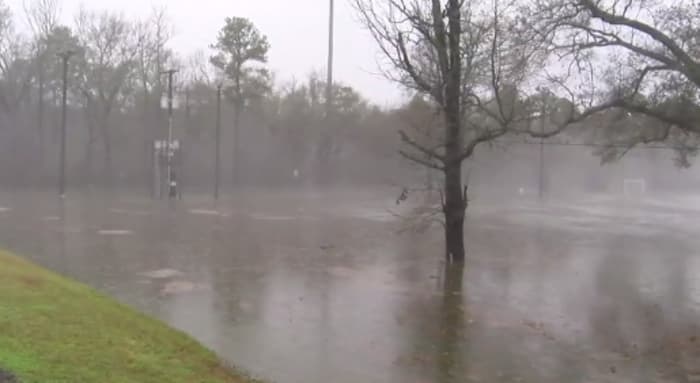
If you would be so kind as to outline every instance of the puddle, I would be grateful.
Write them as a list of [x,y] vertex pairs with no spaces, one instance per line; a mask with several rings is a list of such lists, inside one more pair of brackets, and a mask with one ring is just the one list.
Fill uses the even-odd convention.
[[179,281],[172,281],[168,282],[161,288],[160,293],[163,295],[175,295],[195,292],[206,291],[210,289],[208,285],[181,280],[183,281],[177,280]]
[[297,220],[297,217],[291,216],[279,216],[275,215],[255,214],[251,214],[252,218],[257,220],[274,221],[284,221]]
[[196,209],[193,209],[189,210],[189,213],[196,215],[213,216],[228,217],[228,214],[220,212],[216,210]]
[[100,230],[99,229],[98,234],[106,236],[123,236],[132,235],[134,231],[128,230]]
[[146,211],[134,210],[123,209],[115,208],[108,210],[113,213],[120,214],[138,216],[148,216],[152,214],[152,213]]
[[140,274],[146,277],[154,279],[166,279],[178,277],[183,275],[183,273],[177,270],[168,268],[163,268],[165,269],[160,269],[147,272]]

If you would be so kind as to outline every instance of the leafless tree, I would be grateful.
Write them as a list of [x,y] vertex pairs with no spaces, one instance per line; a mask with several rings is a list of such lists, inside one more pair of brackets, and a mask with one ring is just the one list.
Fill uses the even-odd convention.
[[[161,110],[160,103],[163,92],[162,81],[163,77],[162,72],[174,55],[167,47],[168,43],[172,36],[172,27],[169,23],[166,8],[155,8],[148,19],[136,24],[136,34],[141,36],[137,46],[138,52],[136,58],[139,85],[143,93],[144,103],[144,130],[151,130],[154,122],[153,113]],[[153,139],[159,132],[152,131]]]
[[541,45],[517,33],[517,2],[496,0],[489,4],[467,0],[386,0],[382,1],[354,0],[358,13],[376,41],[385,59],[384,75],[409,89],[428,96],[443,120],[439,125],[443,132],[428,135],[438,140],[429,143],[422,137],[417,137],[404,130],[400,132],[404,147],[400,153],[408,159],[444,173],[442,208],[445,219],[445,242],[448,261],[462,263],[465,257],[463,225],[467,204],[467,187],[462,178],[462,163],[473,155],[477,146],[511,133],[523,133],[544,137],[559,133],[566,125],[580,117],[570,105],[562,105],[560,113],[547,113],[561,116],[545,130],[533,130],[533,123],[543,118],[542,109],[528,94],[537,91],[533,76],[547,55]]
[[134,74],[134,69],[139,51],[138,47],[143,39],[134,26],[121,15],[107,12],[97,13],[82,9],[76,17],[76,31],[83,51],[81,59],[76,62],[80,66],[81,78],[79,84],[84,104],[89,135],[86,154],[87,177],[91,174],[93,144],[99,136],[102,140],[104,151],[104,166],[106,181],[110,181],[112,170],[112,145],[109,126],[112,112],[121,107],[129,100],[128,85]]
[[46,78],[46,68],[47,60],[56,59],[50,55],[57,52],[51,52],[49,45],[49,39],[57,25],[60,11],[60,4],[58,0],[31,0],[23,2],[26,19],[32,33],[32,43],[35,56],[35,71],[34,78],[36,82],[37,100],[37,131],[39,146],[39,159],[40,169],[43,169],[44,138],[45,102],[46,88],[45,90]]
[[20,108],[20,104],[27,99],[30,86],[30,82],[31,72],[27,65],[27,53],[29,46],[24,38],[15,31],[11,11],[0,0],[0,74],[2,78],[2,82],[0,82],[0,110],[6,114],[12,120],[12,123],[16,123],[15,118]]
[[149,162],[144,164],[144,169],[152,169],[152,163],[154,154],[153,143],[156,139],[161,139],[166,136],[164,120],[162,113],[161,100],[164,94],[163,78],[162,71],[169,66],[174,54],[167,46],[173,34],[166,8],[153,8],[151,15],[145,20],[135,24],[136,35],[140,37],[137,47],[135,88],[140,91],[141,107],[141,120],[143,132],[145,158]]
[[635,145],[668,140],[679,152],[680,165],[688,165],[688,155],[695,154],[700,130],[698,88],[700,84],[700,26],[700,4],[688,0],[666,1],[636,0],[536,0],[524,9],[522,22],[533,39],[541,39],[554,54],[547,66],[550,70],[548,78],[552,90],[572,100],[578,108],[607,121],[608,134],[622,154]]

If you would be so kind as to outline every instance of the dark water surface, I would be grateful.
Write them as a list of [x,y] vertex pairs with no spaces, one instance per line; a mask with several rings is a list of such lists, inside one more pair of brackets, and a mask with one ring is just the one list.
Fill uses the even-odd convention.
[[393,196],[357,192],[297,193],[247,192],[214,206],[207,198],[188,198],[174,206],[140,197],[73,195],[63,202],[47,194],[0,195],[0,243],[39,263],[91,285],[196,337],[226,360],[264,378],[281,383],[438,382],[700,382],[700,214],[681,205],[592,200],[570,204],[502,206],[475,205],[469,212],[467,228],[468,263],[464,274],[442,268],[440,230],[398,235],[402,223],[386,210],[395,208]]

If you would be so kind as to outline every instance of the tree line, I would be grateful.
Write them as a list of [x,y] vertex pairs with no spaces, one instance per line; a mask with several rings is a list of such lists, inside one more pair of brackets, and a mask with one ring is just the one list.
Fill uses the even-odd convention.
[[[278,82],[267,67],[267,56],[271,46],[266,37],[249,19],[229,16],[222,21],[222,27],[209,49],[183,56],[171,47],[173,28],[165,9],[155,9],[144,20],[131,20],[116,12],[79,9],[70,26],[59,23],[60,5],[59,0],[31,0],[23,10],[12,10],[0,2],[0,178],[5,186],[50,187],[56,185],[62,85],[62,53],[68,53],[68,176],[70,185],[149,188],[153,178],[154,141],[166,139],[168,122],[166,105],[168,86],[167,70],[177,70],[173,84],[175,96],[174,120],[175,136],[182,144],[181,178],[185,187],[207,190],[213,182],[217,94],[221,92],[222,138],[222,183],[226,186],[256,184],[294,185],[339,182],[398,183],[403,174],[410,177],[416,167],[401,162],[396,153],[398,127],[403,123],[397,110],[384,110],[370,103],[350,85],[338,82],[332,85],[332,114],[327,113],[326,84],[321,73],[313,70],[292,81]],[[18,25],[25,20],[30,29],[20,34]]]

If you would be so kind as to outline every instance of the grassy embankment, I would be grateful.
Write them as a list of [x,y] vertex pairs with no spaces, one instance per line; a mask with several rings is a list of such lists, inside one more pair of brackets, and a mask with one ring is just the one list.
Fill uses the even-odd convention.
[[14,374],[21,383],[167,383],[245,383],[253,382],[224,368],[214,354],[186,335],[114,301],[81,284],[69,280],[34,265],[4,251],[0,251],[0,369]]

